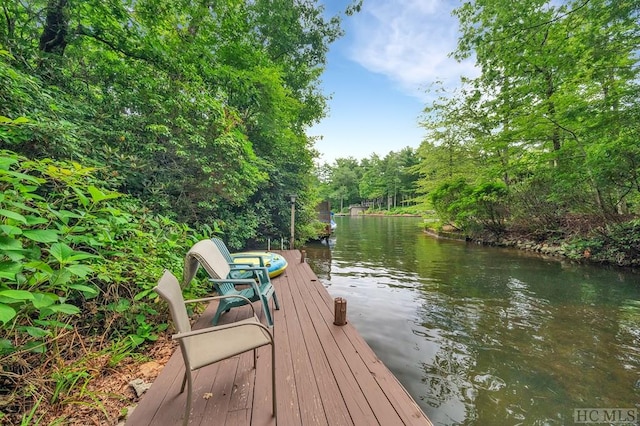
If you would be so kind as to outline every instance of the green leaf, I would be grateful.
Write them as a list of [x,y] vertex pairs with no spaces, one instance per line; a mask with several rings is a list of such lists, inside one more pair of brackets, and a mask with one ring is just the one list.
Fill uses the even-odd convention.
[[11,166],[12,165],[18,163],[18,160],[14,158],[4,157],[0,157],[0,170],[9,170]]
[[67,245],[63,243],[56,243],[52,244],[49,250],[51,255],[61,264],[65,264],[69,259],[69,257],[75,252],[72,248]]
[[29,206],[21,202],[20,202],[11,201],[7,203],[17,209],[26,211],[34,213],[39,213],[39,210]]
[[24,329],[29,335],[35,338],[40,338],[44,337],[52,335],[51,334],[51,332],[38,327],[28,326],[24,327]]
[[74,275],[78,276],[82,278],[94,271],[92,270],[94,269],[87,265],[83,265],[75,264],[74,265],[70,265],[66,267],[66,271],[67,270]]
[[70,282],[72,277],[72,273],[67,268],[63,268],[56,271],[51,275],[50,279],[50,283],[55,286],[59,288],[66,286]]
[[115,192],[104,193],[101,190],[94,186],[89,186],[88,190],[92,197],[93,203],[97,203],[104,200],[112,199],[120,197],[122,194]]
[[98,291],[95,288],[80,284],[71,284],[73,285],[69,285],[69,288],[77,290],[82,292],[85,296],[86,297],[93,297],[98,295]]
[[16,316],[17,312],[10,306],[0,303],[0,320],[4,324],[5,324],[11,320]]
[[127,299],[121,299],[116,302],[117,303],[112,303],[107,306],[109,310],[113,311],[114,312],[121,313],[125,312],[129,309],[131,305],[131,301]]
[[148,295],[152,293],[153,293],[154,290],[152,289],[147,289],[149,290],[144,290],[138,293],[134,296],[134,300],[137,301],[138,301],[144,298]]
[[9,236],[19,235],[22,234],[22,229],[16,226],[3,224],[4,225],[0,225],[0,230]]
[[29,118],[22,116],[19,117],[13,120],[13,123],[16,124],[21,124],[28,123],[30,122]]
[[69,219],[73,218],[78,219],[83,217],[83,215],[70,211],[62,209],[62,210],[55,211],[57,210],[50,210],[52,214],[53,214],[65,224],[69,224]]
[[48,293],[33,293],[33,299],[32,303],[35,308],[38,309],[53,305],[59,298],[54,294]]
[[12,261],[4,261],[0,263],[0,278],[3,278],[11,280],[15,280],[16,274],[22,270],[23,266],[21,263]]
[[38,260],[34,261],[32,261],[25,264],[24,267],[27,268],[31,268],[45,273],[49,275],[53,274],[54,272],[53,268],[48,264],[42,261]]
[[76,254],[74,254],[67,259],[70,261],[74,261],[87,259],[94,258],[99,258],[100,256],[95,255],[84,252],[76,251],[73,252]]
[[89,204],[89,199],[83,194],[81,190],[75,187],[73,187],[73,189],[77,196],[79,200],[83,207],[87,207]]
[[33,322],[47,328],[58,328],[70,330],[74,327],[70,324],[64,323],[56,320],[50,319],[38,319]]
[[9,289],[11,290],[4,290],[0,291],[0,296],[6,297],[8,298],[22,301],[27,300],[33,300],[33,295],[31,292],[23,290],[13,290]]
[[12,343],[9,339],[0,339],[0,353],[6,353],[6,352],[11,350],[15,348],[14,347]]
[[136,347],[142,344],[142,342],[143,344],[145,339],[139,336],[135,335],[130,335],[128,336],[132,343],[133,347]]
[[49,243],[58,241],[59,237],[58,232],[54,230],[23,230],[23,235],[27,238],[37,242],[45,243]]
[[38,342],[28,342],[24,347],[24,349],[26,349],[34,353],[45,353],[47,349],[46,344],[43,343],[45,342],[36,341]]
[[0,174],[11,176],[11,177],[16,179],[25,180],[39,185],[46,181],[43,179],[39,178],[26,174],[9,170],[4,170],[0,169],[1,173]]
[[4,216],[22,223],[26,224],[26,218],[22,215],[16,212],[14,212],[4,209],[0,209],[0,216]]
[[18,251],[23,249],[22,245],[18,239],[2,236],[0,236],[0,250],[5,251],[15,250]]
[[42,224],[48,223],[49,222],[47,219],[40,217],[29,215],[25,217],[28,225],[32,226]]
[[54,305],[49,306],[45,309],[48,309],[54,312],[59,313],[63,313],[71,315],[80,313],[80,309],[77,306],[63,303],[64,304]]
[[[29,251],[22,249],[18,250],[6,250],[2,253],[6,256],[11,260],[14,261],[18,261],[23,259],[27,256],[24,255]],[[1,236],[0,239],[2,238]]]
[[106,194],[104,194],[101,190],[94,186],[89,186],[88,190],[91,196],[94,203],[96,203],[106,199]]

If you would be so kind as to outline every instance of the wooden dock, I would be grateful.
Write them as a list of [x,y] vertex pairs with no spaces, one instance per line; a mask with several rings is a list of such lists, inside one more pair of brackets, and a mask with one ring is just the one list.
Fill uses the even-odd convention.
[[[432,425],[429,420],[410,395],[374,353],[352,325],[334,326],[334,301],[307,264],[301,261],[301,252],[292,250],[280,252],[290,264],[284,274],[272,280],[282,309],[274,312],[274,331],[276,350],[277,425]],[[276,419],[272,416],[271,373],[271,355],[269,346],[258,349],[257,368],[253,368],[252,351],[201,369],[195,376],[190,425],[276,425]],[[186,395],[179,392],[184,370],[181,353],[177,350],[149,389],[127,421],[126,426],[158,425],[181,425]],[[250,307],[235,308],[221,317],[221,324],[250,316]],[[215,311],[215,304],[211,304],[193,327],[196,328],[208,325]]]

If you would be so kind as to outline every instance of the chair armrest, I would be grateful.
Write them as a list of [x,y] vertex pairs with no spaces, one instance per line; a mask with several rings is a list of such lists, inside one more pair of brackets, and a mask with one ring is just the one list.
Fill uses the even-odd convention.
[[[261,294],[260,289],[258,285],[254,279],[217,279],[209,278],[210,281],[217,284],[228,283],[235,285],[246,285],[251,286],[253,290],[255,295],[258,296]],[[265,273],[268,271],[264,267]],[[268,272],[266,276],[268,279]]]
[[[245,301],[251,308],[254,316],[256,315],[254,306],[248,298],[244,296],[240,295],[223,295],[219,296],[215,296],[197,299],[184,300],[184,304],[190,303],[194,303],[205,302],[222,299],[229,298],[240,298],[245,300]],[[250,281],[254,280],[247,280]]]
[[254,315],[255,322],[238,322],[226,324],[218,326],[209,327],[201,329],[194,330],[188,331],[190,332],[179,333],[172,335],[172,339],[179,339],[201,334],[218,331],[226,329],[243,327],[247,326],[254,327],[258,327],[262,329],[267,332],[271,341],[273,342],[273,335],[271,331],[268,327],[263,324],[259,322],[258,318]]
[[243,285],[250,285],[256,281],[253,279],[235,279],[231,278],[221,279],[209,278],[210,282],[222,284],[223,283],[230,283],[234,285],[242,284]]
[[228,298],[241,298],[246,299],[250,304],[250,300],[243,296],[239,295],[221,295],[219,296],[213,296],[204,298],[185,300],[184,302],[185,304],[190,303],[195,303],[204,302],[221,299]]
[[[268,278],[269,276],[268,268],[265,266],[252,266],[246,267],[242,266],[241,268],[232,268],[232,270],[235,270],[240,269],[246,271],[256,271],[265,274],[264,276]],[[226,283],[226,280],[222,280],[225,281]]]
[[261,271],[265,269],[267,269],[267,274],[268,272],[268,268],[264,266],[247,265],[243,264],[230,264],[232,270],[239,270],[237,269],[248,271]]

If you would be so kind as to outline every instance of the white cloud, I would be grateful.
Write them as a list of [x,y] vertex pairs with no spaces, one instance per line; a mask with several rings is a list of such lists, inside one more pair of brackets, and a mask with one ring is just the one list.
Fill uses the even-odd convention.
[[365,0],[362,11],[353,17],[350,30],[353,44],[350,48],[350,58],[370,71],[385,75],[393,81],[406,93],[424,100],[424,89],[436,81],[441,81],[449,88],[458,87],[461,75],[472,76],[477,75],[472,60],[460,63],[447,55],[456,49],[458,34],[458,26],[456,18],[452,17],[451,12],[457,3],[450,0]]

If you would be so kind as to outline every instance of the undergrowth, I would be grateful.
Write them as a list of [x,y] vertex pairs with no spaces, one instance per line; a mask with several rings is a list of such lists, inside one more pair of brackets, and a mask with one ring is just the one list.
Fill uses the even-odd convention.
[[8,151],[0,151],[0,362],[0,424],[38,424],[43,412],[62,404],[89,404],[100,410],[100,400],[90,388],[90,382],[107,368],[136,353],[145,343],[154,341],[167,326],[165,312],[161,317],[153,288],[164,267],[181,274],[184,254],[194,241],[203,237],[187,226],[153,214],[137,201],[105,187],[105,176],[96,177],[101,171],[74,163],[57,162],[49,160],[33,161]]

